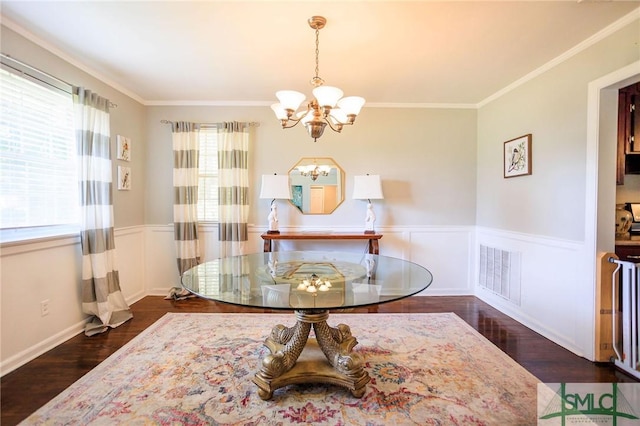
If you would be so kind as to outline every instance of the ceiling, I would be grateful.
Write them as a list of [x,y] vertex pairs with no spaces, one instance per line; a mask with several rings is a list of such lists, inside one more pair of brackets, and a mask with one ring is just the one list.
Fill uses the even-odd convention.
[[311,88],[309,81],[315,74],[315,35],[306,20],[315,14],[327,17],[327,26],[320,31],[320,75],[328,85],[340,87],[348,95],[364,96],[369,105],[389,106],[459,105],[475,106],[543,66],[572,50],[595,34],[628,15],[640,6],[639,1],[559,1],[362,1],[107,1],[16,1],[0,0],[2,23],[141,102],[147,104],[268,105],[276,100],[274,92],[283,89],[299,90],[310,96]]

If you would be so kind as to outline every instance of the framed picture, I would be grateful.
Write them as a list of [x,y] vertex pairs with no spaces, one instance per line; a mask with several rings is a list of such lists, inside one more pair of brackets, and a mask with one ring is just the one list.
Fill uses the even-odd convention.
[[131,139],[120,135],[117,135],[117,159],[126,161],[130,161],[131,157]]
[[118,166],[118,190],[131,190],[131,171],[130,167]]
[[301,212],[302,210],[302,185],[292,185],[291,190],[292,188],[292,197],[291,201],[293,205],[297,207]]
[[531,155],[532,145],[532,134],[528,134],[511,140],[504,142],[504,178],[514,177],[532,174],[532,159]]

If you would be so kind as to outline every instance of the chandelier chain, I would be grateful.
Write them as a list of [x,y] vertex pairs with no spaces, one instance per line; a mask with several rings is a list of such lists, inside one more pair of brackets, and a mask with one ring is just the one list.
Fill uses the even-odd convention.
[[315,68],[315,75],[316,79],[319,79],[319,29],[316,29],[315,31],[316,35],[315,63],[316,65]]

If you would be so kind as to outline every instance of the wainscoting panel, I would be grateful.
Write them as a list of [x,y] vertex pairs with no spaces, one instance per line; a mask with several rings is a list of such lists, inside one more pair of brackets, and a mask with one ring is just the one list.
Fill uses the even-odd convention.
[[[1,369],[2,376],[78,333],[83,325],[83,316],[80,303],[81,261],[80,243],[78,235],[40,241],[33,241],[2,248],[0,276],[1,286],[1,327],[2,351]],[[40,303],[48,300],[49,315],[41,316]]]
[[473,295],[473,289],[471,277],[472,266],[474,233],[463,227],[434,227],[425,229],[415,230],[410,234],[410,243],[411,251],[407,259],[424,266],[431,271],[434,277],[432,285],[421,294],[428,295]]
[[145,240],[145,257],[144,259],[147,295],[159,295],[166,296],[171,288],[180,286],[180,281],[177,267],[176,254],[174,239],[174,229],[172,224],[167,225],[152,225],[146,227]]
[[[6,374],[83,331],[86,317],[81,308],[81,250],[78,236],[67,236],[13,244],[1,247],[0,258],[2,266],[0,270],[1,292],[1,326],[2,350],[0,364],[0,375]],[[115,232],[115,240],[117,251],[117,263],[122,291],[128,303],[133,303],[146,295],[144,265],[145,227],[118,228]],[[46,300],[49,306],[49,315],[41,315],[40,303]]]
[[521,281],[519,306],[480,284],[480,255],[476,256],[475,289],[476,296],[544,336],[577,354],[589,359],[593,358],[594,332],[594,288],[589,288],[584,276],[584,243],[535,236],[485,228],[478,228],[476,234],[477,246],[475,250],[479,255],[481,245],[511,253],[516,252],[520,254]]
[[[469,295],[474,293],[470,273],[472,269],[472,256],[474,227],[460,227],[384,227],[376,230],[384,236],[379,240],[380,255],[394,257],[408,260],[423,266],[430,270],[434,276],[434,283],[421,294],[426,295]],[[367,252],[367,244],[361,241],[348,241],[333,240],[329,241],[279,241],[276,246],[276,250],[311,250],[354,251]],[[314,229],[310,231],[327,232],[353,232],[353,229],[343,229],[334,227],[330,229]],[[291,227],[280,231],[309,231],[309,229],[300,229]],[[261,239],[259,235],[264,231],[259,228],[255,234],[260,242],[260,251],[262,250]]]
[[[380,242],[380,254],[412,261],[428,268],[435,276],[433,285],[423,293],[426,295],[447,295],[474,294],[470,272],[472,268],[472,244],[474,227],[390,227],[377,230],[384,235]],[[171,287],[180,285],[175,259],[175,249],[173,243],[173,227],[169,225],[147,226],[146,240],[146,271],[147,293],[153,295],[166,295]],[[366,252],[367,246],[361,241],[279,241],[275,243],[276,250],[308,250],[355,251]],[[217,227],[204,225],[200,229],[201,254],[203,261],[219,258],[217,235]],[[263,241],[260,236],[264,232],[264,228],[250,226],[249,231],[249,240],[245,244],[247,253],[263,252]],[[281,228],[281,232],[292,231],[349,232],[354,230],[333,227],[329,229],[313,228]]]
[[[580,271],[586,269],[582,263],[584,248],[582,243],[551,239],[496,230],[463,226],[459,227],[381,227],[380,254],[405,259],[424,266],[434,274],[434,283],[422,294],[426,296],[474,294],[503,312],[566,348],[589,359],[593,354],[593,288],[587,288]],[[3,247],[1,276],[2,282],[2,357],[0,365],[1,375],[9,372],[82,331],[85,319],[80,309],[80,249],[77,236],[36,242]],[[172,224],[123,228],[115,230],[122,289],[128,302],[132,303],[147,295],[167,295],[171,287],[180,285],[176,264]],[[521,306],[514,304],[479,286],[479,245],[521,253]],[[216,226],[201,226],[202,259],[206,261],[219,257]],[[365,251],[365,245],[335,241],[330,245],[321,247],[302,243],[297,249],[316,249],[340,251],[351,250]],[[260,236],[265,230],[261,227],[250,227],[246,252],[262,252],[263,243]],[[43,317],[39,314],[41,300],[50,300],[50,315]],[[315,229],[325,232],[354,231],[350,229]]]
[[145,254],[145,232],[144,227],[128,227],[115,230],[115,238],[117,257],[117,268],[119,272],[120,283],[123,294],[130,305],[146,295],[145,280],[145,268],[139,267],[144,264]]

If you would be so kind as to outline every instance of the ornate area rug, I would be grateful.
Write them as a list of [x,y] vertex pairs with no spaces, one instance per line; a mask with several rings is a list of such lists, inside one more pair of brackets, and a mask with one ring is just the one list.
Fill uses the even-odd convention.
[[331,314],[328,323],[333,327],[340,323],[348,324],[359,343],[353,350],[362,354],[371,380],[362,399],[354,398],[346,388],[322,384],[292,385],[276,390],[271,401],[261,401],[252,379],[260,364],[260,358],[269,352],[262,344],[275,324],[294,326],[294,314],[184,314],[168,313],[163,317],[23,422],[23,424],[80,425],[301,425],[536,425],[536,388],[538,380],[454,314]]

